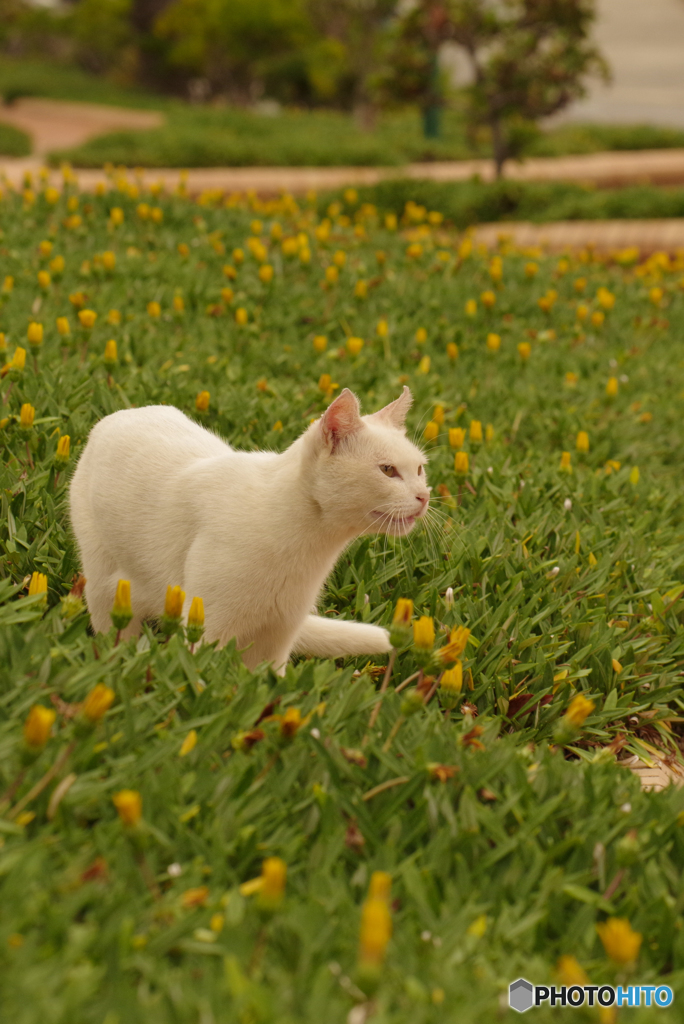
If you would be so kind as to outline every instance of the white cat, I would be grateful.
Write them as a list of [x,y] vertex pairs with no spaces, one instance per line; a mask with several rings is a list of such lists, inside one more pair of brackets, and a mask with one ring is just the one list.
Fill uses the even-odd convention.
[[326,579],[344,548],[362,533],[408,534],[429,505],[424,454],[405,437],[404,422],[413,397],[406,386],[400,397],[377,413],[361,417],[357,397],[345,388],[324,413],[283,453],[237,451],[173,407],[154,406],[118,411],[95,425],[76,468],[70,488],[71,518],[87,580],[85,594],[94,630],[107,631],[118,579],[130,579],[134,617],[124,636],[137,635],[142,619],[162,615],[167,585],[180,585],[186,594],[185,617],[193,595],[204,598],[206,639],[224,644],[234,636],[249,668],[268,660],[282,673],[292,652],[332,658],[389,651],[388,632],[380,627],[311,614]]

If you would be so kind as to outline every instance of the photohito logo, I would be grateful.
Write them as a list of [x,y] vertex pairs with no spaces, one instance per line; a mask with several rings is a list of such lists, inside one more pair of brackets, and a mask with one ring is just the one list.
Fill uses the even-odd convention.
[[521,1014],[532,1008],[544,1005],[569,1007],[596,1006],[658,1007],[665,1008],[672,1004],[674,997],[671,987],[663,985],[600,986],[596,985],[574,986],[536,986],[523,977],[509,984],[509,1006]]

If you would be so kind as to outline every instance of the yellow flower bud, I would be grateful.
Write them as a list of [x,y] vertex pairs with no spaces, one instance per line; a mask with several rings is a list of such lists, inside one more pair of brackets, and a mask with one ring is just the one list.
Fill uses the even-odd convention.
[[290,739],[294,738],[302,723],[301,711],[297,708],[288,708],[282,718],[280,725],[280,735],[286,739]]
[[246,309],[242,307],[237,307],[235,314],[235,321],[238,325],[243,326],[247,324],[248,320],[248,313]]
[[210,403],[210,392],[203,390],[196,395],[196,411],[202,413],[206,412],[208,410]]
[[20,415],[20,427],[24,430],[31,430],[33,426],[35,414],[35,408],[29,403],[25,403],[21,406]]
[[500,349],[501,341],[500,335],[492,332],[487,335],[486,344],[488,350],[492,352],[496,352]]
[[124,826],[132,828],[138,825],[142,815],[142,798],[139,792],[133,790],[125,789],[116,793],[112,798],[120,819]]
[[457,660],[452,668],[446,670],[442,675],[440,682],[440,688],[445,695],[457,697],[461,693],[462,687],[462,665],[461,661]]
[[258,275],[263,284],[267,284],[272,281],[274,274],[274,269],[272,265],[265,263],[259,268]]
[[428,441],[435,440],[439,434],[439,424],[433,420],[427,423],[424,429],[424,439]]
[[182,744],[179,752],[179,756],[184,757],[192,751],[196,745],[197,741],[197,733],[195,729],[191,729],[187,734]]
[[59,469],[67,465],[70,455],[70,435],[63,435],[58,440],[55,458],[55,462]]
[[82,706],[82,714],[91,724],[95,724],[102,719],[111,706],[115,699],[115,694],[114,690],[102,683],[98,683],[90,692],[86,698]]
[[50,736],[56,717],[56,712],[41,705],[34,705],[30,710],[23,727],[23,733],[25,742],[31,751],[35,753],[41,750],[46,744]]
[[470,442],[482,442],[483,438],[481,421],[475,420],[471,420],[469,428]]
[[480,300],[484,306],[490,309],[495,305],[496,301],[496,296],[494,292],[490,291],[484,291],[480,296]]
[[578,694],[572,700],[564,716],[565,722],[572,727],[577,729],[581,728],[589,714],[594,710],[595,704],[586,698],[582,694]]
[[185,592],[177,585],[175,586],[167,586],[164,611],[164,616],[173,620],[178,620],[181,618],[185,596]]
[[412,599],[398,598],[392,621],[393,626],[400,626],[407,627],[410,625],[413,614],[413,603]]
[[459,626],[452,630],[448,644],[438,651],[438,655],[443,665],[448,669],[458,660],[465,650],[471,631],[467,627]]
[[78,318],[82,327],[89,330],[93,328],[98,315],[94,310],[82,309],[78,311]]
[[559,467],[560,471],[568,473],[572,473],[571,453],[567,451],[563,451],[561,457],[560,465]]
[[607,382],[605,392],[607,397],[612,398],[616,397],[618,393],[619,386],[617,377],[611,376]]
[[186,635],[189,643],[194,644],[200,640],[203,634],[205,617],[203,599],[196,596],[192,600],[188,614]]
[[15,351],[12,360],[10,364],[10,368],[15,371],[20,372],[24,370],[26,357],[26,351],[22,346],[18,346]]
[[425,344],[427,340],[427,330],[423,327],[419,327],[415,333],[415,338],[416,344],[421,345]]
[[108,271],[114,271],[116,264],[116,256],[114,252],[110,251],[105,251],[102,255],[102,263],[104,267]]
[[465,429],[456,427],[457,428],[449,428],[448,434],[450,446],[456,449],[461,449],[465,441],[466,433]]
[[319,335],[313,338],[313,346],[314,350],[318,353],[322,353],[326,350],[327,346],[327,337],[323,335]]
[[358,356],[364,344],[363,338],[355,337],[349,337],[346,344],[347,350],[352,356]]
[[118,326],[121,322],[121,312],[115,309],[111,309],[107,315],[107,322],[111,325]]
[[39,348],[42,344],[44,331],[42,323],[35,322],[31,322],[28,327],[27,332],[27,339],[32,348]]
[[49,266],[53,275],[58,276],[63,274],[65,267],[65,260],[62,255],[58,255],[51,260]]
[[287,876],[287,864],[279,857],[268,857],[262,865],[261,885],[259,891],[259,902],[268,909],[275,909],[282,901],[284,894]]
[[466,475],[469,471],[469,456],[467,452],[461,451],[457,451],[455,455],[454,468],[455,472],[460,475]]
[[521,342],[517,344],[517,348],[520,358],[525,362],[530,358],[531,352],[531,346],[529,342]]
[[609,918],[605,922],[597,923],[596,928],[606,953],[611,960],[620,965],[625,965],[637,960],[642,942],[642,935],[633,930],[628,920],[623,918]]
[[577,435],[576,441],[576,445],[577,451],[583,453],[587,453],[589,450],[589,437],[587,431],[579,431]]
[[378,337],[385,337],[388,335],[389,331],[388,323],[386,319],[382,319],[378,321],[376,328],[376,333]]
[[148,315],[152,318],[159,318],[161,315],[161,307],[159,302],[153,300],[147,303],[147,311]]
[[109,218],[111,223],[115,226],[119,226],[123,223],[124,219],[124,215],[123,208],[115,207],[110,210]]
[[453,360],[457,359],[459,355],[459,350],[457,345],[453,342],[449,342],[446,347],[447,354],[450,359]]
[[471,298],[466,301],[465,306],[465,314],[470,317],[476,316],[477,312],[477,301]]
[[109,369],[113,368],[116,364],[118,360],[117,340],[111,339],[106,342],[104,356],[104,364]]
[[51,278],[50,273],[44,270],[38,271],[37,278],[38,284],[40,288],[45,289],[49,288],[51,282]]
[[419,619],[413,622],[413,637],[415,646],[422,650],[432,650],[435,640],[435,632],[433,618],[426,616],[421,616]]
[[66,337],[70,335],[70,326],[68,318],[64,316],[61,316],[56,319],[56,324],[58,332],[61,337]]
[[111,613],[111,617],[113,624],[117,630],[122,630],[128,625],[133,616],[131,601],[131,593],[130,582],[125,580],[119,580],[117,586],[113,607]]
[[367,297],[368,287],[368,283],[364,280],[361,279],[356,281],[354,288],[354,295],[356,298],[363,299]]
[[384,960],[387,946],[392,935],[392,924],[390,911],[386,898],[369,898],[363,905],[360,934],[359,951],[359,961],[362,969],[376,971],[380,969]]

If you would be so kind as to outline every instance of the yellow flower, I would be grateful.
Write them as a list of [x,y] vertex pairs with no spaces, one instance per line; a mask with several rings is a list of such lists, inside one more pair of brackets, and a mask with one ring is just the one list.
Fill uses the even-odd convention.
[[269,857],[262,863],[262,884],[259,894],[260,902],[267,907],[274,908],[281,902],[284,894],[287,876],[287,865],[280,857]]
[[425,650],[432,650],[435,640],[435,631],[433,619],[427,616],[422,616],[413,623],[413,635],[414,645],[420,649]]
[[197,741],[197,733],[195,729],[191,729],[187,734],[182,744],[179,752],[179,756],[184,757],[192,751],[196,745]]
[[221,288],[221,297],[223,302],[227,304],[231,304],[234,297],[234,293],[232,288],[228,287]]
[[421,345],[426,343],[427,339],[427,329],[421,327],[416,330],[415,334],[415,338],[416,344]]
[[112,799],[122,823],[128,827],[135,827],[140,821],[142,814],[142,797],[138,791],[128,789],[124,789],[113,795]]
[[4,279],[2,289],[3,292],[8,293],[12,291],[14,287],[14,277],[10,275],[6,275]]
[[107,318],[107,322],[112,325],[119,325],[121,322],[121,312],[115,309],[111,309],[108,313]]
[[589,308],[583,304],[578,304],[576,311],[576,315],[577,319],[581,321],[585,320],[589,313]]
[[51,186],[45,189],[44,194],[45,199],[48,204],[53,205],[58,202],[60,193],[55,187]]
[[39,572],[33,572],[30,580],[28,594],[30,596],[42,595],[46,600],[48,585],[47,576]]
[[414,242],[407,246],[406,253],[407,257],[412,259],[416,259],[420,257],[423,252],[423,248],[421,244],[417,242]]
[[172,620],[176,620],[181,618],[185,596],[185,592],[177,585],[173,587],[169,585],[167,588],[165,601],[164,616]]
[[37,348],[41,346],[43,342],[43,337],[44,331],[42,323],[35,322],[31,322],[28,327],[27,332],[27,338],[31,347]]
[[565,375],[565,382],[566,386],[570,387],[574,387],[577,385],[579,378],[578,374],[571,371],[567,371]]
[[660,287],[652,287],[649,291],[649,298],[652,304],[659,307],[661,303],[664,296],[664,290]]
[[102,683],[98,683],[89,693],[84,702],[81,709],[84,716],[91,724],[95,724],[102,719],[114,701],[115,697],[114,690]]
[[260,266],[258,273],[259,278],[265,285],[272,281],[274,273],[274,269],[272,265],[265,263]]
[[374,871],[371,876],[368,894],[368,899],[383,899],[389,906],[389,900],[391,889],[391,876],[388,872],[382,871]]
[[435,440],[439,434],[439,424],[433,420],[427,423],[424,432],[424,439],[427,441]]
[[571,955],[562,955],[557,962],[556,971],[562,984],[568,987],[577,986],[583,986],[589,983],[589,978],[575,957]]
[[600,287],[597,292],[596,298],[600,306],[604,309],[609,310],[613,308],[615,304],[616,298],[614,294],[604,287]]
[[64,435],[59,438],[57,445],[55,457],[55,463],[61,468],[67,465],[70,455],[70,435]]
[[495,434],[495,429],[491,423],[487,423],[485,430],[485,439],[488,443],[494,440]]
[[174,295],[172,302],[172,307],[175,313],[181,314],[185,311],[185,307],[184,300],[181,295]]
[[398,598],[392,621],[393,626],[400,626],[407,627],[410,625],[413,614],[413,600],[405,598]]
[[589,437],[587,431],[579,431],[577,435],[576,441],[576,445],[577,451],[583,453],[587,453],[589,450]]
[[353,356],[358,356],[365,342],[359,337],[348,337],[346,344],[347,351]]
[[618,964],[623,965],[631,963],[637,959],[642,941],[642,935],[633,930],[628,920],[623,918],[609,918],[606,922],[596,924],[596,928],[606,953],[611,960]]
[[65,337],[69,336],[71,332],[68,317],[62,316],[57,318],[56,323],[57,329],[60,336]]
[[178,243],[177,250],[178,254],[185,258],[185,257],[189,256],[190,250],[189,246],[185,243]]
[[117,586],[113,607],[111,613],[111,617],[113,624],[117,630],[122,630],[128,625],[132,618],[131,593],[130,582],[125,580],[119,580]]
[[575,291],[579,293],[583,292],[586,288],[588,283],[586,277],[579,277],[574,282],[574,287]]
[[20,416],[20,427],[24,430],[30,430],[33,426],[35,414],[35,408],[29,403],[25,403],[21,405]]
[[571,453],[567,451],[563,451],[561,457],[560,465],[559,467],[562,472],[571,473],[572,471],[571,457]]
[[589,714],[594,710],[595,704],[586,698],[582,694],[578,694],[572,700],[564,716],[565,722],[570,726],[577,729],[581,728]]
[[346,253],[342,250],[337,250],[333,256],[333,263],[339,268],[345,267],[346,259]]
[[318,353],[322,353],[326,350],[327,346],[327,337],[323,335],[319,335],[314,337],[313,342],[313,346],[314,350]]
[[639,469],[635,465],[630,472],[630,483],[635,487],[639,482],[640,477],[640,473]]
[[376,329],[376,333],[378,337],[386,337],[389,332],[388,323],[386,319],[382,319],[378,321]]
[[23,736],[28,747],[34,752],[41,750],[45,745],[50,737],[51,731],[56,718],[56,712],[41,705],[34,705],[30,710],[23,727]]
[[447,354],[450,359],[453,360],[457,359],[459,355],[459,350],[457,344],[453,342],[449,342],[446,347]]
[[161,307],[159,302],[153,300],[147,303],[147,312],[149,316],[153,318],[157,318],[161,316]]
[[617,659],[613,658],[612,661],[612,668],[615,674],[620,674],[623,669],[622,665]]
[[65,265],[65,258],[61,255],[56,255],[50,262],[49,267],[53,275],[59,276],[64,273]]
[[325,282],[332,285],[336,284],[339,278],[339,272],[338,267],[334,265],[331,265],[325,268]]
[[196,411],[203,413],[208,410],[210,403],[210,392],[203,390],[198,393],[196,397]]
[[111,339],[106,342],[104,356],[104,364],[109,369],[113,368],[116,364],[118,360],[117,340]]
[[597,559],[593,552],[590,552],[588,556],[588,561],[590,566],[592,566],[592,567],[596,565],[598,560]]
[[531,346],[529,342],[520,342],[517,346],[518,353],[523,361],[524,362],[528,360],[531,354]]
[[367,297],[368,287],[368,283],[364,280],[360,279],[356,281],[354,289],[354,295],[356,298],[363,299]]
[[460,657],[465,650],[470,634],[470,629],[459,625],[452,630],[448,644],[439,650],[438,654],[441,661],[445,667],[450,668]]
[[461,451],[457,451],[455,455],[454,468],[455,472],[460,475],[466,475],[469,471],[469,457],[467,452]]
[[248,313],[246,309],[242,307],[238,307],[235,312],[235,321],[238,325],[243,326],[247,324],[248,320]]
[[124,215],[123,208],[115,207],[110,210],[109,218],[113,226],[118,226],[122,224],[124,220]]
[[435,407],[433,415],[433,420],[441,426],[444,422],[444,407],[438,404]]
[[11,370],[23,371],[25,366],[26,354],[26,350],[19,345],[15,350],[10,366]]
[[492,352],[497,352],[500,348],[501,343],[501,339],[499,335],[495,333],[488,333],[486,341],[487,349]]
[[466,301],[465,306],[465,314],[470,317],[476,316],[477,312],[477,301],[471,298]]
[[423,374],[426,374],[430,372],[431,364],[431,360],[430,356],[424,355],[419,362],[418,371]]
[[456,697],[461,693],[463,680],[462,665],[461,661],[457,660],[451,668],[443,672],[440,682],[440,687],[446,697]]
[[94,310],[83,309],[78,311],[78,318],[82,327],[86,329],[92,329],[97,318],[97,314]]
[[456,427],[457,428],[449,428],[448,434],[450,446],[456,449],[461,449],[465,441],[466,432],[465,429]]
[[398,220],[396,214],[392,213],[385,215],[385,229],[392,231],[397,229]]
[[525,265],[525,273],[528,278],[532,278],[538,273],[539,267],[536,262],[527,262]]
[[592,313],[591,318],[592,325],[596,327],[600,327],[604,323],[605,317],[605,313],[601,311],[596,311]]
[[362,912],[360,935],[359,956],[360,965],[366,969],[377,970],[381,967],[384,960],[386,949],[392,934],[392,924],[390,911],[386,899],[376,897],[368,899],[363,905]]
[[469,429],[470,442],[481,442],[483,438],[481,421],[471,419]]
[[607,397],[614,398],[618,393],[618,380],[616,376],[611,376],[607,382],[605,392]]
[[109,271],[114,271],[116,264],[116,256],[114,252],[110,251],[105,251],[102,255],[102,263],[105,269]]
[[490,291],[484,291],[480,296],[480,300],[484,306],[490,309],[495,305],[496,301],[496,296],[494,292]]
[[488,920],[486,915],[480,915],[475,918],[467,928],[467,934],[476,938],[482,938],[487,930]]
[[205,618],[203,598],[195,596],[192,600],[188,614],[186,635],[189,643],[194,644],[198,642],[203,634]]
[[281,720],[279,730],[282,737],[286,739],[290,739],[294,738],[302,723],[301,711],[297,708],[288,708]]
[[49,288],[51,282],[51,278],[50,273],[44,270],[38,272],[37,278],[38,284],[40,288],[45,289]]

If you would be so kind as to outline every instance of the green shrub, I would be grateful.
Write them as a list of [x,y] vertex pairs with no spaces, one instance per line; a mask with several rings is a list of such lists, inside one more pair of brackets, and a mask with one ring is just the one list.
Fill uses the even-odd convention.
[[31,140],[27,134],[11,125],[0,122],[0,154],[4,156],[14,156],[18,157],[30,155],[32,149],[31,144]]

